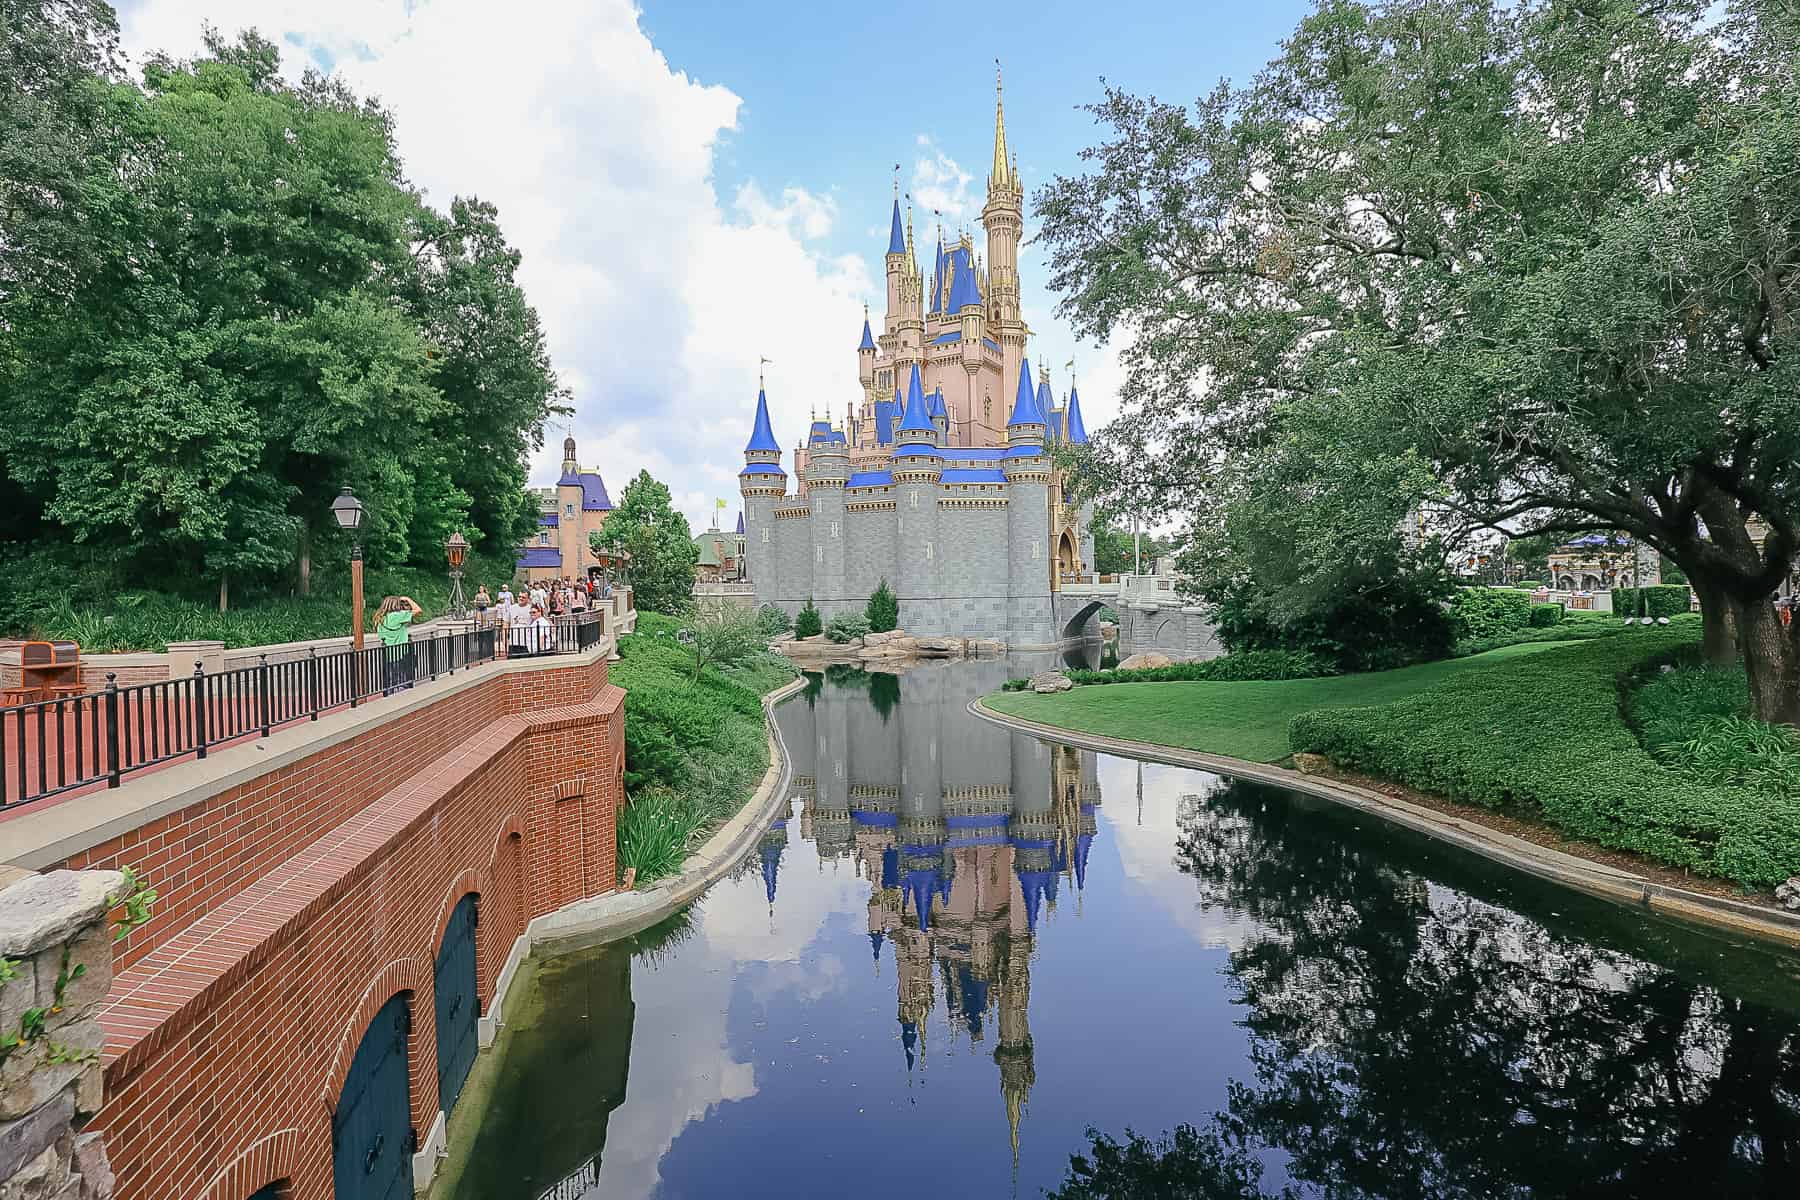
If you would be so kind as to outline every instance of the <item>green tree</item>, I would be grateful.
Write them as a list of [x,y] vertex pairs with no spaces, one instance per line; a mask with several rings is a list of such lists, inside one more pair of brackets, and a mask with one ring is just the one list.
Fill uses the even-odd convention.
[[1134,537],[1129,519],[1120,517],[1104,508],[1096,508],[1091,528],[1094,541],[1094,571],[1101,574],[1116,574],[1131,573],[1140,566],[1146,572],[1151,570],[1156,559],[1169,553],[1173,547],[1168,540],[1142,531]]
[[894,630],[898,626],[899,614],[899,603],[884,577],[866,604],[865,617],[870,630],[874,632],[886,632]]
[[794,634],[797,639],[803,639],[820,635],[823,631],[823,621],[810,596],[807,602],[794,621]]
[[706,666],[725,667],[740,665],[765,646],[766,639],[761,632],[755,614],[727,606],[714,613],[703,613],[684,626],[695,659],[690,683],[697,683]]
[[1035,197],[1063,310],[1083,336],[1133,338],[1120,419],[1094,439],[1085,466],[1102,498],[1134,509],[1190,513],[1193,541],[1216,540],[1233,512],[1282,513],[1301,592],[1365,572],[1396,551],[1394,529],[1423,516],[1425,552],[1483,528],[1525,535],[1613,529],[1648,542],[1681,566],[1705,605],[1710,655],[1744,652],[1755,711],[1766,719],[1800,720],[1800,625],[1783,632],[1769,601],[1800,547],[1800,234],[1799,9],[1773,0],[1497,4],[1491,0],[1379,4],[1333,0],[1302,21],[1280,56],[1241,91],[1221,86],[1186,109],[1112,90],[1093,110],[1110,134],[1087,154],[1089,174],[1054,180]]
[[685,516],[673,507],[670,489],[643,469],[625,488],[616,507],[607,517],[601,529],[590,533],[590,546],[596,551],[630,555],[627,567],[636,605],[651,611],[674,615],[685,612],[690,604],[698,552],[692,541]]

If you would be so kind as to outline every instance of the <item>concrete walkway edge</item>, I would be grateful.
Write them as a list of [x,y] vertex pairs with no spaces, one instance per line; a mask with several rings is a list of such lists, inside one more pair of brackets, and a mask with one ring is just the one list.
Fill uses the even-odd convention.
[[761,698],[771,762],[754,794],[731,820],[714,833],[704,846],[685,860],[681,873],[645,891],[613,892],[581,900],[531,920],[524,935],[524,954],[559,953],[604,944],[642,931],[686,905],[734,867],[754,845],[772,819],[790,800],[792,769],[774,712],[775,705],[805,688],[805,678],[798,678]]
[[1794,947],[1800,947],[1800,913],[1793,914],[1660,883],[1638,874],[1545,847],[1478,823],[1356,785],[1315,777],[1290,769],[1169,746],[1096,735],[1008,715],[991,709],[978,697],[967,710],[979,718],[1019,731],[1085,749],[1250,780],[1311,795],[1372,815],[1528,874],[1594,896],[1689,922],[1721,928]]

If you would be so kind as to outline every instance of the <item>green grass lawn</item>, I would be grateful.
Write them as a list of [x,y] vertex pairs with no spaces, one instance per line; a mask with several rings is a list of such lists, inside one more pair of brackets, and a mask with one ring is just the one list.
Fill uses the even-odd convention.
[[985,698],[989,708],[1019,717],[1090,733],[1173,746],[1264,763],[1276,762],[1289,755],[1288,726],[1293,716],[1316,709],[1381,704],[1416,694],[1456,676],[1524,655],[1556,652],[1583,642],[1517,644],[1477,655],[1377,673],[1283,681],[1142,683],[1079,687],[1054,696],[1022,692],[998,693]]

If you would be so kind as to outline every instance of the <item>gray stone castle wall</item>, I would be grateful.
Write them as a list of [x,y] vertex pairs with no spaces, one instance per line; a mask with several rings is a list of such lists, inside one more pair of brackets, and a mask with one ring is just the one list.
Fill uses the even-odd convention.
[[[776,509],[797,507],[795,498],[747,497],[747,564],[758,604],[775,604],[795,615],[810,597],[827,620],[841,612],[861,613],[870,594],[884,577],[901,600],[900,626],[917,635],[997,638],[1015,646],[1052,646],[1059,640],[1050,591],[1049,511],[1046,486],[1040,483],[953,487],[911,480],[891,487],[848,490],[832,487],[809,487],[809,516],[775,520]],[[849,512],[852,505],[891,500],[895,507]]]

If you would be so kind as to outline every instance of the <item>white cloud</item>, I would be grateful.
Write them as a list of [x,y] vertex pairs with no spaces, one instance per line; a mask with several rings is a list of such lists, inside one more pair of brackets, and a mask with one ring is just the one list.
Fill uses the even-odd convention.
[[974,219],[979,213],[979,202],[972,190],[973,176],[934,143],[928,135],[920,134],[917,142],[924,152],[914,161],[910,190],[916,209],[927,217],[926,228],[930,226],[930,213],[937,212],[946,224],[955,224]]
[[[486,0],[431,0],[411,5],[368,5],[365,0],[236,0],[222,28],[228,36],[252,25],[282,46],[295,76],[309,54],[391,109],[408,176],[439,207],[462,193],[497,203],[503,227],[522,253],[521,281],[543,318],[554,361],[576,398],[572,427],[583,463],[599,465],[615,496],[642,467],[669,483],[692,523],[706,525],[719,495],[737,512],[736,476],[754,402],[757,358],[768,356],[772,414],[783,441],[796,440],[811,405],[838,413],[859,394],[851,350],[873,279],[861,259],[832,259],[816,247],[837,219],[835,199],[787,186],[774,199],[754,184],[741,188],[727,211],[715,197],[712,173],[717,145],[735,129],[741,99],[724,86],[703,84],[671,66],[639,27],[637,11],[625,0],[534,8],[531,21],[498,19]],[[122,13],[127,50],[195,54],[204,19],[218,20],[218,0],[149,0]],[[559,429],[533,464],[536,481],[553,479],[561,452]],[[818,339],[842,329],[843,353]]]

